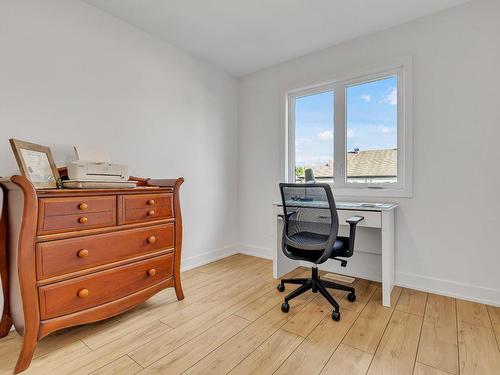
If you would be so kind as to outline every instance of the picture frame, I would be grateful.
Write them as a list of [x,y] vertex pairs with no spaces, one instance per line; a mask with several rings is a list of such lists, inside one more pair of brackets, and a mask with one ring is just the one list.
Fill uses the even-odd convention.
[[57,188],[59,187],[60,176],[49,147],[15,139],[10,139],[9,141],[20,170],[21,174],[32,182],[36,189]]

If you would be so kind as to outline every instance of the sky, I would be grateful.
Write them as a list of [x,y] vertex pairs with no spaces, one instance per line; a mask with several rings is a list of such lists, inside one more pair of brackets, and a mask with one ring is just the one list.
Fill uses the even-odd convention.
[[[380,80],[348,87],[346,91],[347,150],[351,151],[357,148],[361,150],[388,149],[394,149],[397,145],[397,78],[393,76]],[[295,111],[296,128],[295,132],[296,150],[296,165],[314,166],[333,160],[333,105],[334,93],[331,91],[322,93],[296,98]]]

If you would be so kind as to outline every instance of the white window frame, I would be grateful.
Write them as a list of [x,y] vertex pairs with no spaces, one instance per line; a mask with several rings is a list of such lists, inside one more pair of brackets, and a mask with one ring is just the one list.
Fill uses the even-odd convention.
[[[334,155],[334,182],[332,186],[337,196],[396,197],[412,197],[413,136],[412,127],[412,62],[410,57],[405,57],[371,67],[350,72],[321,84],[311,85],[304,88],[288,90],[286,94],[286,104],[287,170],[286,177],[289,182],[295,182],[295,102],[296,98],[328,91],[334,91],[334,139],[333,143]],[[347,87],[354,85],[382,79],[391,76],[397,76],[397,173],[398,179],[396,183],[346,183],[346,158],[347,154],[346,145],[346,107],[345,96]]]

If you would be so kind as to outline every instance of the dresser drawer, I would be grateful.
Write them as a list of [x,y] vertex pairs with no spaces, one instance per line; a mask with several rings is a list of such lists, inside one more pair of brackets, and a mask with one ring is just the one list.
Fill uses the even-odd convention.
[[36,247],[37,279],[41,280],[102,265],[108,263],[115,262],[161,250],[174,248],[174,224],[169,224],[155,226],[77,238],[38,243]]
[[43,198],[39,199],[40,211],[43,217],[54,216],[97,212],[105,212],[114,211],[116,206],[116,197],[114,196],[86,197],[53,198]]
[[38,234],[46,234],[57,233],[74,230],[96,228],[116,225],[116,196],[104,196],[100,197],[81,197],[59,198],[45,198],[39,199]]
[[172,193],[161,193],[159,194],[151,194],[129,195],[122,195],[123,203],[125,210],[134,209],[146,209],[162,207],[167,207],[173,210],[173,197]]
[[119,196],[118,209],[118,224],[126,224],[156,220],[169,219],[174,217],[173,212],[173,195],[170,193],[163,193],[159,194],[125,195]]
[[173,273],[173,253],[162,256],[96,273],[91,275],[79,277],[74,279],[45,286],[39,288],[40,312],[42,320],[48,319],[80,311],[112,301],[126,296],[172,277]]
[[44,217],[39,221],[38,232],[39,235],[64,232],[68,231],[77,230],[96,228],[116,225],[116,214],[113,210],[112,212],[99,212],[91,213],[89,212],[80,214],[72,215],[50,216]]

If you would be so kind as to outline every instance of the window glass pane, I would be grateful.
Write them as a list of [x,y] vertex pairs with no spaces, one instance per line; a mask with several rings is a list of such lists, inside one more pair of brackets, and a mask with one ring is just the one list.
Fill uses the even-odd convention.
[[332,91],[324,92],[300,97],[296,98],[295,105],[295,175],[296,181],[304,182],[304,172],[306,168],[311,168],[318,182],[333,181],[333,107],[334,95]]
[[346,182],[351,183],[392,183],[397,182],[397,76],[392,76],[387,78],[346,87],[346,161],[347,165]]

